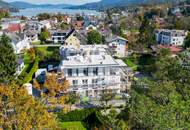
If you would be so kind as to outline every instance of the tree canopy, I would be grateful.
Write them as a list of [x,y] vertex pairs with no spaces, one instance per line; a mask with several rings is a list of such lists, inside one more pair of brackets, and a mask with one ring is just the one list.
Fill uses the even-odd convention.
[[88,43],[89,44],[101,44],[102,42],[102,35],[97,31],[94,30],[89,32],[87,37]]
[[131,101],[129,121],[130,127],[136,129],[188,129],[190,126],[189,119],[190,110],[189,112],[190,102],[190,97],[189,99],[190,91],[189,87],[190,81],[190,76],[188,68],[184,67],[182,62],[185,61],[180,58],[182,57],[174,58],[166,51],[168,50],[162,50],[156,61],[154,65],[153,78],[151,79],[145,79],[136,81],[133,83],[131,97],[132,97]]
[[15,75],[17,65],[17,61],[16,54],[15,54],[12,46],[11,46],[9,37],[8,37],[5,35],[4,34],[1,38],[0,43],[0,49],[1,47],[0,56],[0,83],[6,83],[11,81],[15,76],[14,73]]
[[25,88],[26,87],[20,87],[14,84],[12,84],[8,86],[0,86],[0,126],[4,129],[8,130],[15,129],[23,129],[27,130],[36,129],[40,130],[47,129],[56,129],[57,125],[56,123],[55,116],[52,114],[48,113],[44,105],[30,96],[28,94]]
[[40,32],[39,38],[41,42],[41,43],[45,43],[48,38],[49,38],[50,34],[46,27],[45,27],[41,29],[41,34]]

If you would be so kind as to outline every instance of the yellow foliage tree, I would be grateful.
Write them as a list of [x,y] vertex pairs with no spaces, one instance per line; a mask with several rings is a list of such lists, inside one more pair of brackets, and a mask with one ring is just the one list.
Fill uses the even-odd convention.
[[0,128],[7,130],[17,129],[20,130],[27,130],[36,129],[40,130],[47,129],[51,130],[57,129],[57,126],[55,118],[53,114],[48,113],[45,107],[40,102],[36,100],[31,96],[29,96],[25,87],[20,87],[14,84],[9,86],[1,85],[0,86]]

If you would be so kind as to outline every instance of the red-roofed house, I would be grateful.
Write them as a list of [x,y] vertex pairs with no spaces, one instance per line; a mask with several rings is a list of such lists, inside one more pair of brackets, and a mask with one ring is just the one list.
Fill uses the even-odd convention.
[[174,46],[160,45],[158,45],[159,48],[164,49],[168,49],[173,53],[171,54],[176,55],[178,53],[183,51],[183,48]]
[[4,30],[7,32],[12,32],[10,33],[17,32],[21,32],[23,28],[22,27],[20,24],[9,24],[7,29]]

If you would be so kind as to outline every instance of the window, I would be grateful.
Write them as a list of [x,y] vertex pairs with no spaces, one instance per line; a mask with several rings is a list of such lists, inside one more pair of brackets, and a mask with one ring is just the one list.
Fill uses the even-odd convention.
[[88,68],[84,68],[83,73],[85,76],[88,76]]
[[92,79],[92,84],[98,84],[98,79]]
[[77,68],[76,70],[76,74],[78,77],[79,73],[79,70]]
[[73,85],[74,86],[78,85],[78,80],[74,80],[72,81]]
[[72,76],[72,69],[68,69],[68,76]]
[[98,68],[93,68],[93,74],[94,76],[98,76]]
[[88,85],[88,80],[86,79],[84,80],[82,80],[83,85]]
[[116,69],[110,68],[110,75],[116,75],[115,70]]

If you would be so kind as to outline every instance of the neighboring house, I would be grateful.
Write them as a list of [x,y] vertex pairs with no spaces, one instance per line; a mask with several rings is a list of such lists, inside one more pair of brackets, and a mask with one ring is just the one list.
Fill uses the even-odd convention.
[[31,48],[30,47],[30,45],[28,37],[23,33],[7,33],[7,34],[11,40],[11,45],[12,45],[14,50],[16,54],[18,54],[22,53],[23,50]]
[[40,23],[42,27],[46,27],[48,29],[52,28],[51,27],[51,22],[47,20],[44,20],[39,22]]
[[128,45],[128,41],[124,38],[117,36],[114,38],[113,38],[109,41],[108,42],[109,49],[110,49],[114,56],[121,57],[125,57],[127,53]]
[[156,30],[156,34],[155,32],[156,37],[156,41],[160,44],[166,45],[181,46],[184,44],[184,41],[187,35],[187,32],[183,30],[172,30],[164,29],[163,29]]
[[119,93],[124,89],[123,85],[129,84],[127,82],[123,83],[124,80],[122,80],[123,77],[127,77],[123,72],[121,68],[122,67],[126,67],[126,64],[121,60],[116,60],[110,56],[107,52],[107,46],[99,45],[81,45],[79,49],[65,47],[61,47],[61,51],[62,60],[59,66],[59,69],[60,73],[64,73],[64,77],[61,78],[66,78],[69,82],[71,87],[70,87],[69,91],[77,93],[82,96],[92,97],[96,97],[102,94],[107,91],[111,93]]
[[68,35],[65,40],[65,45],[74,47],[79,48],[81,44],[81,43],[85,43],[87,42],[83,39],[86,39],[82,37],[82,36],[77,30],[73,29]]
[[23,26],[20,24],[9,24],[7,28],[3,30],[6,32],[13,33],[15,33],[22,32],[23,30]]
[[70,31],[71,30],[52,30],[50,31],[51,37],[51,41],[52,39],[53,43],[59,43],[63,44],[64,43],[67,36],[69,35]]
[[84,27],[84,21],[76,21],[74,26],[76,30],[82,30]]
[[40,32],[35,30],[29,30],[25,31],[25,33],[28,38],[30,42],[34,42],[39,41],[38,36]]
[[88,31],[88,32],[93,30],[97,30],[97,27],[91,24],[90,25],[86,27],[86,31]]

